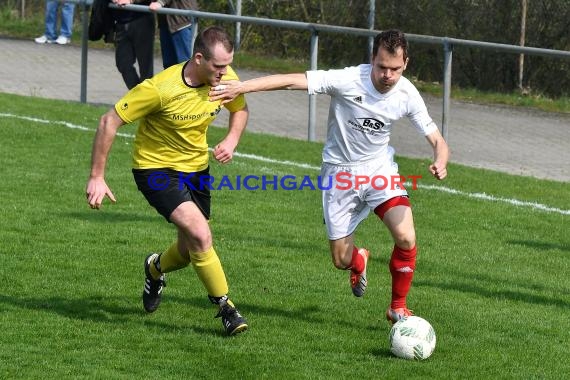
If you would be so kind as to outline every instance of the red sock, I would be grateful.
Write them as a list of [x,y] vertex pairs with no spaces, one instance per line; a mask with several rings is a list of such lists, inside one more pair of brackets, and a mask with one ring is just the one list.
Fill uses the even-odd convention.
[[364,271],[365,267],[365,263],[364,258],[361,254],[358,253],[358,248],[355,246],[353,246],[353,250],[352,254],[351,265],[350,269],[356,274],[360,274]]
[[389,266],[392,278],[392,293],[391,308],[394,309],[406,307],[406,298],[411,286],[415,268],[416,256],[416,246],[409,250],[403,250],[395,245],[392,254]]

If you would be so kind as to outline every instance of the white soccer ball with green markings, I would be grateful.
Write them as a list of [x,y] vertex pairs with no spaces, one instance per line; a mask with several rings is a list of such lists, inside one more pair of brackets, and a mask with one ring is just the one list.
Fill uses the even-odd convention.
[[390,350],[396,356],[405,359],[414,360],[423,360],[428,358],[434,351],[436,344],[436,335],[434,330],[430,323],[421,317],[415,316],[409,316],[401,319],[393,325],[390,334]]

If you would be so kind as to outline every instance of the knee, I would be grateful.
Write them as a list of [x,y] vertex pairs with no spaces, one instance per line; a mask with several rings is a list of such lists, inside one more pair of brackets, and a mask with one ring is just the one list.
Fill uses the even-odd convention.
[[393,236],[394,240],[394,243],[400,248],[404,250],[409,250],[415,247],[416,243],[416,239],[415,232],[413,229],[408,231],[398,233]]
[[209,229],[201,231],[194,230],[190,229],[182,229],[182,234],[180,234],[182,238],[180,244],[185,247],[182,251],[189,252],[204,252],[208,250],[212,245],[212,235]]
[[210,234],[209,231],[201,235],[197,236],[196,237],[193,241],[193,246],[191,250],[191,251],[196,252],[204,252],[211,248],[212,246],[212,239],[211,232]]

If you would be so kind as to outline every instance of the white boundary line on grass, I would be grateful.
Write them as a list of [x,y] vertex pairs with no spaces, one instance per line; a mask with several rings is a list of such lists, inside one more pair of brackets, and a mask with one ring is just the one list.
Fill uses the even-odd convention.
[[[443,186],[418,184],[417,187],[421,189],[434,190],[451,194],[477,199],[494,202],[499,202],[521,207],[528,207],[532,209],[543,211],[556,213],[564,215],[570,215],[570,210],[566,210],[552,207],[534,202],[521,201],[516,199],[497,197],[483,193],[470,193],[450,188]],[[314,170],[320,170],[320,167],[304,163],[300,163],[291,161],[284,161],[251,154],[235,152],[235,156],[263,162]],[[96,131],[93,129],[63,121],[53,121],[31,117],[11,114],[7,113],[0,113],[0,117],[14,118],[24,120],[45,124],[60,124],[67,128],[90,132]],[[117,136],[129,138],[134,138],[135,136],[131,134],[121,133],[117,133]]]

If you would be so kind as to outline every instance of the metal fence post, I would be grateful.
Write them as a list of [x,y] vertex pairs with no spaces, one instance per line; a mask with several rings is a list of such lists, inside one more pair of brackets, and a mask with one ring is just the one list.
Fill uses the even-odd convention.
[[82,29],[83,27],[82,35],[81,58],[81,68],[80,101],[82,103],[86,103],[87,91],[87,79],[88,45],[89,12],[90,8],[88,2],[90,0],[84,0],[81,2],[82,8]]
[[[372,31],[374,30],[375,20],[375,0],[370,0],[369,3],[369,11],[368,22],[369,30]],[[369,36],[368,39],[368,45],[369,57],[373,56],[372,55],[373,48],[374,36]]]
[[[309,95],[309,109],[308,132],[308,141],[315,141],[316,139],[316,100],[316,96],[316,94]],[[310,47],[310,70],[317,70],[318,60],[318,32],[313,29],[311,34]]]
[[194,48],[195,41],[198,34],[199,28],[199,19],[193,16],[191,18],[191,24],[192,22],[191,28],[190,49],[190,55],[193,56]]
[[452,57],[453,45],[445,38],[443,43],[444,51],[444,73],[443,100],[442,123],[442,134],[445,140],[448,141],[448,127],[450,107],[451,79]]
[[[236,22],[235,27],[235,51],[239,51],[241,43],[241,22]],[[242,2],[241,0],[237,0],[236,11],[236,16],[241,16],[242,14]]]

